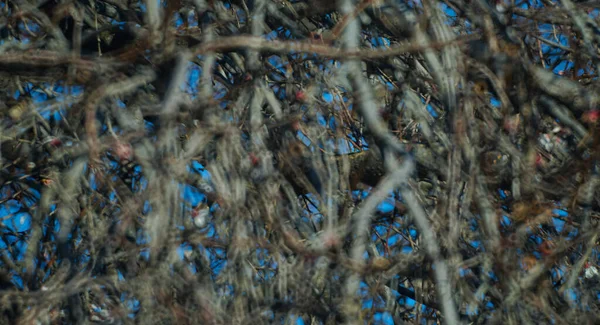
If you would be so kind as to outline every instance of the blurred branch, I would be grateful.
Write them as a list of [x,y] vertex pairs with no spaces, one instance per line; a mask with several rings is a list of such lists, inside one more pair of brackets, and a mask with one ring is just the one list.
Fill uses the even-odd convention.
[[477,36],[464,36],[445,42],[434,43],[427,45],[410,44],[393,46],[385,50],[366,50],[350,49],[346,50],[339,48],[307,42],[277,41],[266,40],[262,38],[247,36],[232,36],[228,37],[223,37],[210,43],[204,43],[193,49],[193,53],[198,54],[203,54],[209,52],[218,52],[239,49],[246,49],[267,52],[281,53],[296,52],[313,53],[333,59],[357,59],[370,60],[396,56],[403,54],[417,52],[427,49],[436,49],[468,42],[470,40],[477,39]]

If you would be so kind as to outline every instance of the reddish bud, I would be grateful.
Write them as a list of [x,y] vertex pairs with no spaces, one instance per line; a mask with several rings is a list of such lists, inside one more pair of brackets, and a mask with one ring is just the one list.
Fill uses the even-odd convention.
[[124,160],[131,160],[133,156],[133,150],[130,144],[122,143],[123,142],[118,142],[115,148],[115,152],[116,154],[119,159]]
[[552,251],[554,247],[554,243],[553,243],[549,241],[544,241],[541,245],[540,243],[539,249],[540,253],[544,256],[548,256],[552,254]]
[[592,123],[596,123],[600,117],[600,111],[595,109],[594,109],[584,113],[582,118],[584,122]]
[[48,143],[53,146],[56,147],[58,147],[62,145],[62,140],[58,138],[52,138]]
[[540,153],[537,153],[535,161],[535,165],[538,167],[543,167],[545,165],[545,161],[543,157]]
[[296,121],[293,121],[290,125],[292,129],[292,130],[297,131],[301,130],[300,129],[300,122],[298,120],[294,120]]
[[295,95],[295,99],[300,102],[305,102],[307,100],[307,96],[305,92],[301,90],[298,90]]
[[519,118],[518,114],[517,116],[505,118],[503,125],[504,130],[505,130],[510,133],[513,133],[517,131],[519,126]]
[[258,157],[255,154],[251,153],[250,152],[249,157],[250,161],[253,166],[257,166],[258,165],[260,161]]

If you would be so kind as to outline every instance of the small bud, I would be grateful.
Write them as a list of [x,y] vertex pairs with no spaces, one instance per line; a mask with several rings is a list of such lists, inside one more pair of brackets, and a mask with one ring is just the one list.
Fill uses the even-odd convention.
[[119,142],[116,145],[115,149],[115,153],[120,160],[131,160],[133,157],[133,150],[130,144]]
[[254,154],[252,153],[250,153],[249,156],[250,161],[253,166],[257,166],[260,162],[259,158]]
[[540,253],[544,256],[548,256],[552,254],[553,249],[555,245],[550,241],[547,240],[540,244],[539,249]]
[[473,88],[474,92],[479,95],[485,95],[488,91],[488,85],[485,81],[481,80],[475,82]]
[[504,120],[504,122],[503,126],[506,131],[512,134],[516,133],[518,131],[520,123],[520,116],[518,115],[514,115],[516,116],[509,117]]
[[598,110],[591,110],[583,114],[582,119],[584,122],[591,123],[595,123],[597,122],[599,117],[600,117],[600,111]]
[[191,211],[193,212],[191,213],[193,220],[193,222],[196,227],[200,229],[205,228],[208,223],[209,218],[210,214],[210,210],[206,205],[202,204],[200,206]]
[[591,265],[586,268],[585,267],[584,276],[587,279],[592,279],[590,278],[598,277],[599,274],[600,276],[600,273],[596,267],[592,265]]
[[8,114],[10,118],[14,121],[16,121],[20,120],[20,119],[23,114],[23,110],[19,107],[15,107],[10,109]]
[[55,147],[58,147],[62,145],[62,140],[58,138],[52,138],[54,139],[50,140],[49,144]]
[[499,13],[505,13],[508,9],[508,5],[502,0],[497,0],[495,5],[496,9]]
[[185,250],[183,254],[186,260],[190,261],[193,255],[193,250]]
[[296,92],[295,97],[296,101],[300,102],[302,103],[306,101],[308,97],[305,91],[301,90],[300,90]]
[[31,99],[29,98],[25,98],[27,99],[21,100],[15,105],[10,108],[8,112],[9,117],[14,121],[19,121],[28,110],[29,108],[29,104],[31,103]]
[[535,165],[538,167],[544,167],[546,163],[546,161],[543,156],[539,153],[537,153],[535,161]]
[[537,259],[533,256],[530,255],[523,258],[522,263],[523,269],[527,271],[532,269],[537,263]]
[[27,170],[29,171],[33,170],[36,166],[37,165],[33,162],[28,162],[26,166]]

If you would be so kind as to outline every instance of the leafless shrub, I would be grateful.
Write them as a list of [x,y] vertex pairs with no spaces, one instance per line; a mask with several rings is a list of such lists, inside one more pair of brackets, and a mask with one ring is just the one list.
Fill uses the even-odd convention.
[[65,324],[94,323],[187,324],[338,323],[499,323],[597,323],[598,312],[599,156],[598,112],[599,15],[596,2],[508,1],[276,1],[54,1],[4,1],[0,26],[1,136],[0,257],[0,319],[2,324]]

